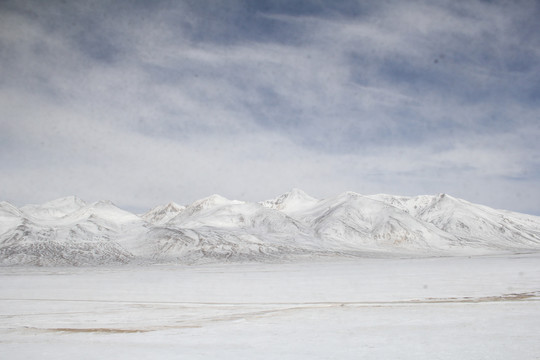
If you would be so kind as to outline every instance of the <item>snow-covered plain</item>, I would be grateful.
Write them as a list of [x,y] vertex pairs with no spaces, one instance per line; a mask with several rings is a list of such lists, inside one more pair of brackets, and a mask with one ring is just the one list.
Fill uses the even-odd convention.
[[416,258],[361,258],[329,261],[263,264],[252,263],[240,264],[173,265],[86,267],[0,267],[0,358],[7,359],[363,359],[540,359],[540,253],[510,255]]

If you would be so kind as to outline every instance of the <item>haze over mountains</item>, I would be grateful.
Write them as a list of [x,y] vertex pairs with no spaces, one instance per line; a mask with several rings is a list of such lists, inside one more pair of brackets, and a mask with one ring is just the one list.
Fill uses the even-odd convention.
[[157,206],[143,215],[136,215],[118,208],[110,202],[104,201],[89,204],[73,196],[59,199],[40,205],[28,205],[18,208],[6,202],[0,202],[0,265],[89,265],[137,263],[192,263],[222,261],[272,261],[302,258],[342,256],[421,256],[470,255],[540,250],[540,217],[489,208],[443,194],[412,197],[385,195],[364,196],[353,192],[347,192],[328,199],[315,199],[297,188],[274,199],[256,203],[227,199],[218,195],[213,195],[185,206],[173,203]]

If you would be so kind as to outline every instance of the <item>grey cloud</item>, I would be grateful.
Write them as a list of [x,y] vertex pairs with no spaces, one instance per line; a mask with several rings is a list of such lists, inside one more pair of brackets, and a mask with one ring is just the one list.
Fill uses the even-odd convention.
[[[270,197],[296,186],[320,197],[344,191],[406,193],[446,192],[495,206],[534,211],[539,194],[519,198],[538,177],[538,110],[539,38],[534,19],[539,10],[534,2],[509,6],[501,3],[403,2],[367,3],[357,8],[358,2],[225,2],[213,7],[206,2],[137,2],[5,3],[0,13],[0,50],[1,140],[1,169],[12,175],[0,183],[1,196],[16,203],[35,202],[73,193],[88,199],[105,198],[140,209],[171,200],[184,202],[213,193],[254,200]],[[36,174],[47,181],[37,195]]]

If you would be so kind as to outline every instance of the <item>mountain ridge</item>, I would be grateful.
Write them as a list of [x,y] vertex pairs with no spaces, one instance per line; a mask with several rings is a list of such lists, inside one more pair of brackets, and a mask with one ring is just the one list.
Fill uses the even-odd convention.
[[26,205],[18,208],[6,202],[0,202],[0,265],[89,265],[139,263],[187,263],[245,261],[278,261],[304,257],[362,256],[366,254],[420,256],[472,255],[540,250],[540,217],[503,210],[497,210],[444,194],[411,197],[382,194],[364,195],[349,191],[324,199],[316,199],[296,188],[275,198],[259,202],[248,202],[227,199],[215,194],[183,206],[173,202],[154,207],[144,214],[137,215],[119,208],[109,201],[100,201],[89,204],[73,195],[37,205]]

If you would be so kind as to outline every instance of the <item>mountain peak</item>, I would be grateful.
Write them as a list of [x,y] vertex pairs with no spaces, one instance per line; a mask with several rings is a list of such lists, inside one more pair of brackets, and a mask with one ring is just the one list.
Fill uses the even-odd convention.
[[437,204],[442,205],[440,204],[451,205],[449,204],[455,205],[463,203],[464,201],[460,199],[455,198],[445,193],[440,193],[434,196],[433,197],[433,204]]
[[157,206],[150,210],[146,213],[140,216],[145,220],[154,224],[163,224],[175,216],[182,212],[185,208],[185,206],[179,205],[174,202],[170,202],[165,205],[161,205]]
[[206,197],[195,201],[190,205],[198,205],[205,204],[211,205],[222,204],[230,202],[230,200],[220,195],[216,194],[212,194],[212,195]]
[[300,189],[294,187],[292,190],[279,196],[278,198],[261,202],[262,205],[266,207],[272,208],[277,210],[292,211],[308,207],[319,201],[312,197]]
[[165,205],[163,209],[167,211],[180,211],[184,209],[186,207],[171,201]]
[[13,208],[14,208],[16,207],[12,204],[6,201],[0,201],[0,207]]
[[23,206],[20,210],[29,215],[38,218],[60,218],[79,210],[86,206],[88,204],[86,202],[75,196],[68,196],[49,201],[44,203],[40,205],[27,205]]
[[108,200],[100,200],[92,204],[92,206],[97,207],[108,207],[112,206],[116,207],[116,206],[112,201]]
[[302,190],[298,188],[293,188],[292,190],[283,195],[288,195],[289,198],[298,198],[311,200],[315,200],[315,199]]
[[218,206],[240,204],[244,203],[242,201],[234,200],[230,200],[222,196],[217,194],[213,194],[213,195],[200,199],[194,202],[186,207],[189,211],[191,213],[197,212],[202,210],[212,208]]
[[74,208],[74,210],[78,209],[87,205],[87,203],[83,200],[77,197],[77,196],[72,195],[70,196],[62,197],[42,204],[41,207],[60,208]]
[[0,201],[0,215],[2,215],[2,213],[7,214],[14,216],[20,216],[21,214],[19,210],[15,206],[8,202],[4,201]]

